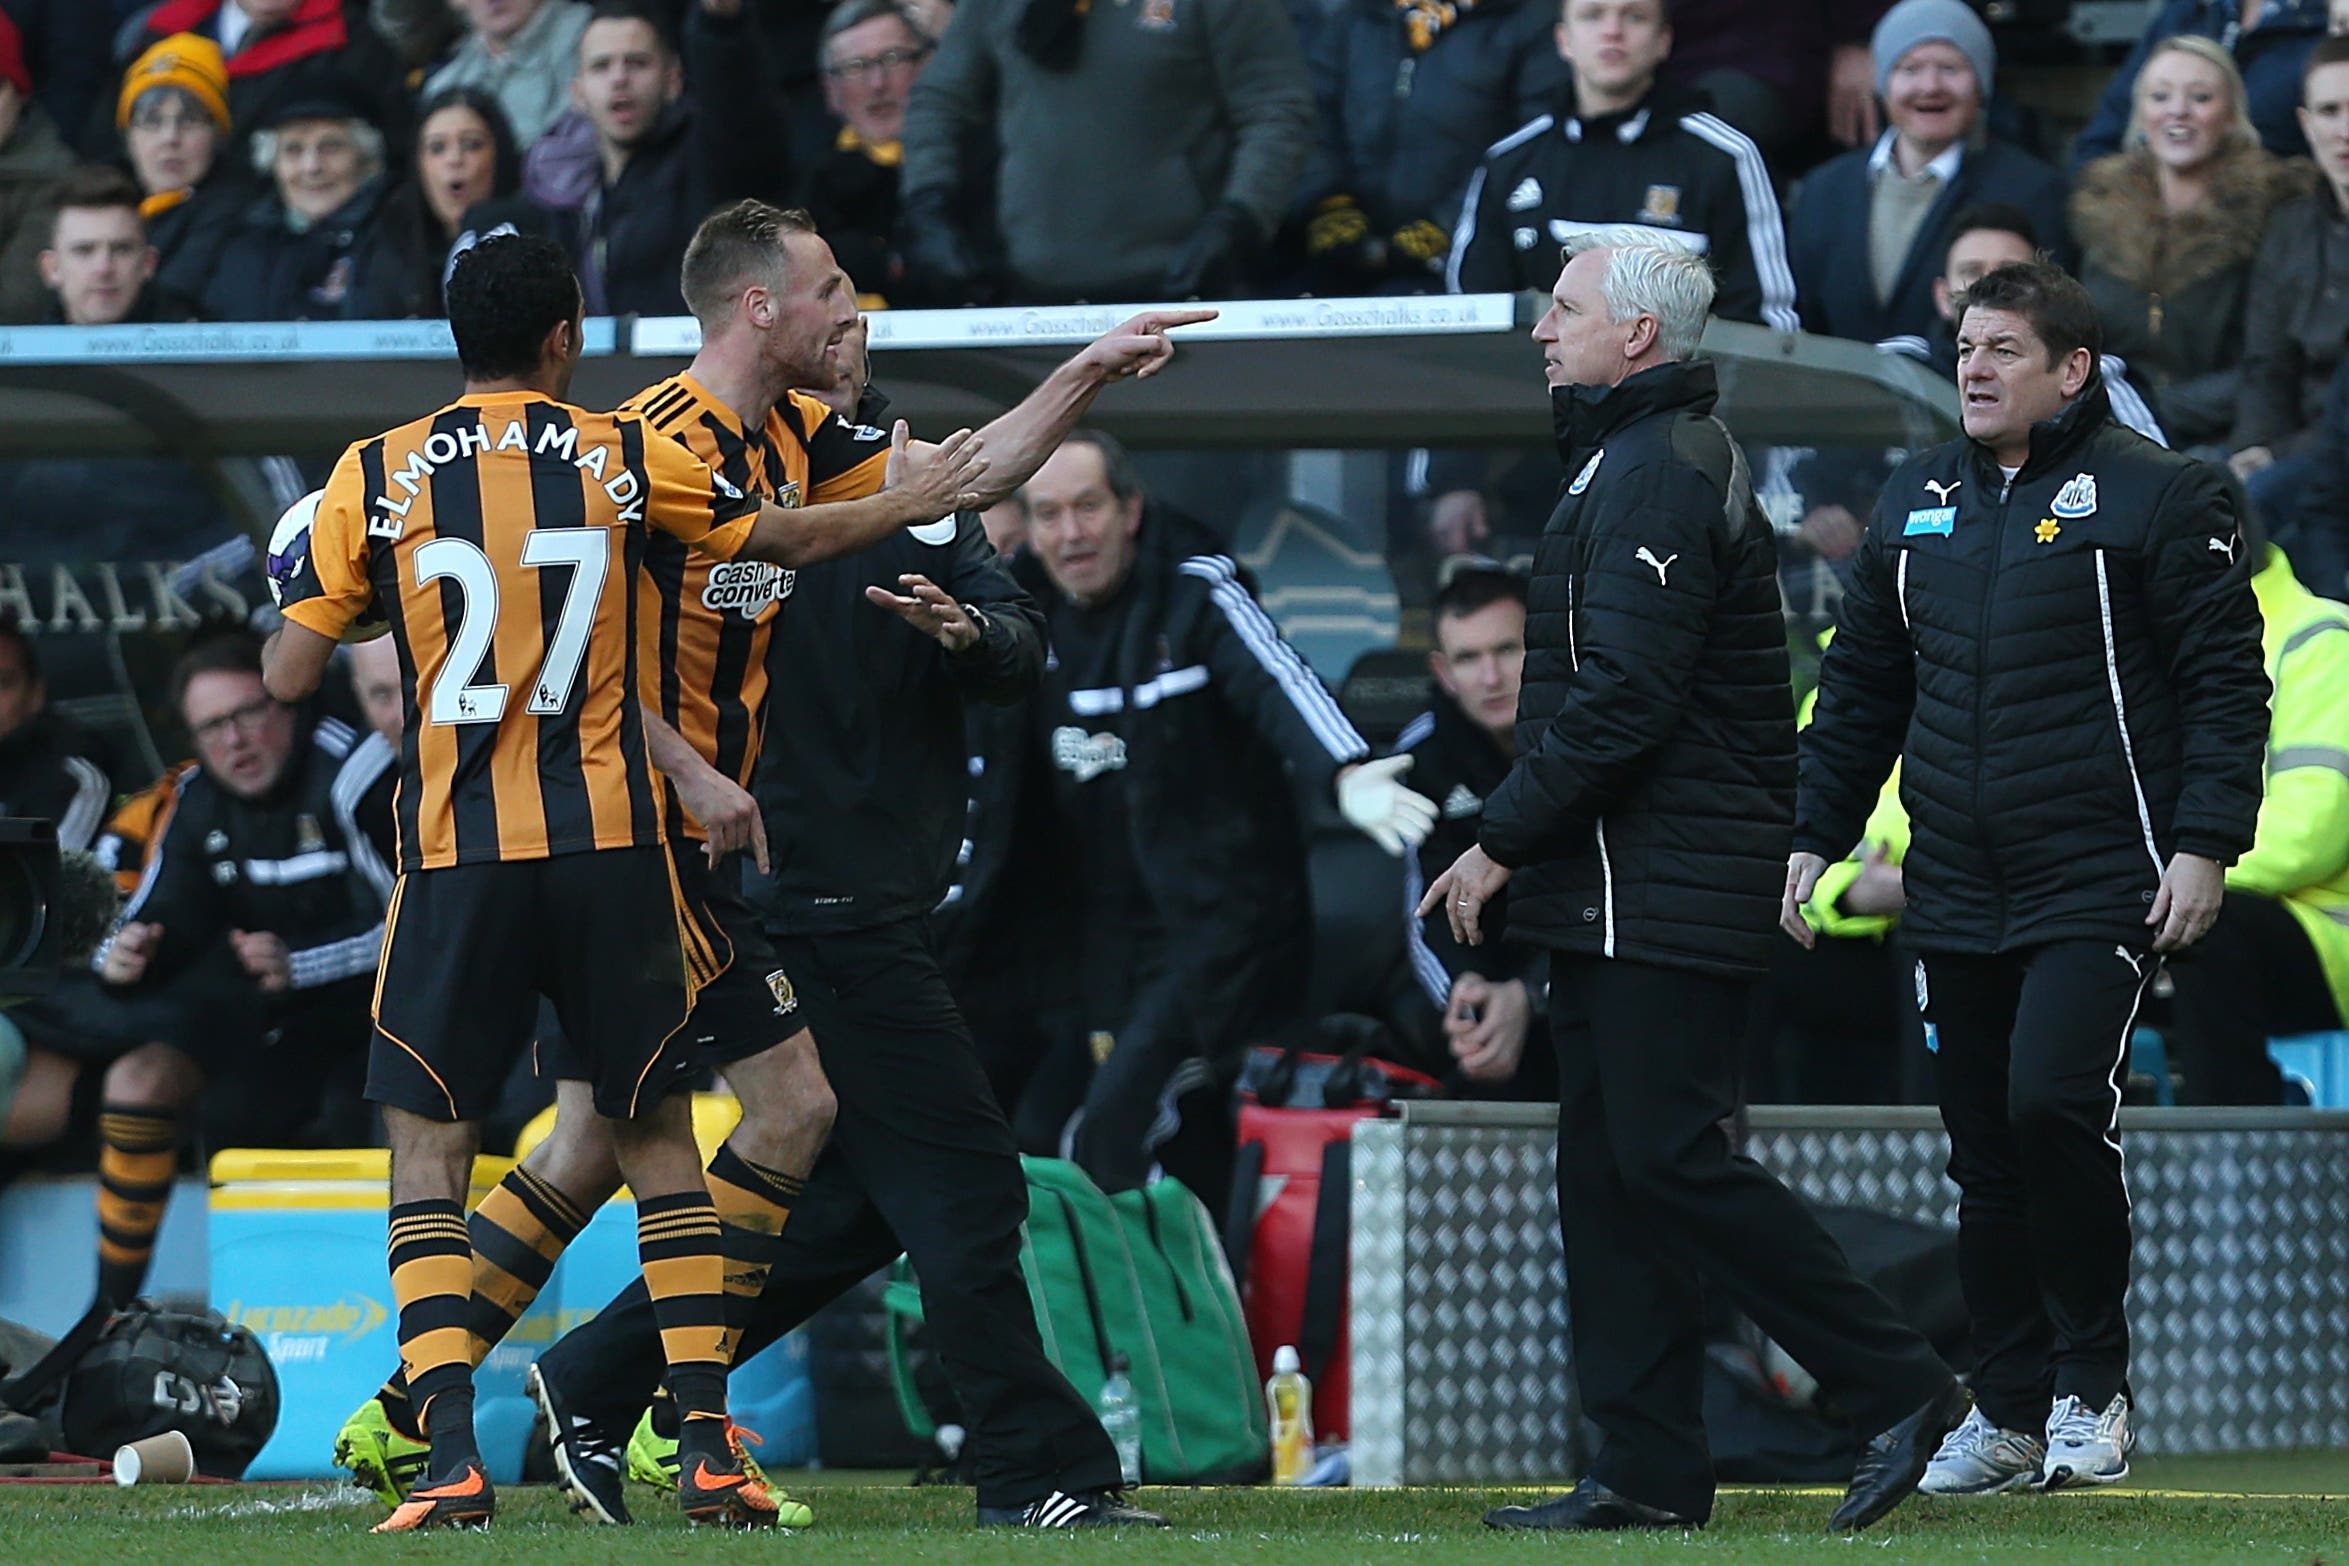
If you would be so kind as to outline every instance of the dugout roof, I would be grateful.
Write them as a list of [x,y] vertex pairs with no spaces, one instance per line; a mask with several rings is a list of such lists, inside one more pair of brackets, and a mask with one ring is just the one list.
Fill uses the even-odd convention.
[[[1186,349],[1165,373],[1102,398],[1091,419],[1139,448],[1356,447],[1526,443],[1550,434],[1536,351],[1524,335],[1541,303],[1537,295],[1229,302],[1217,323],[1183,330]],[[328,452],[455,397],[458,384],[445,322],[0,328],[0,457],[174,455],[192,458]],[[1955,392],[1916,363],[1860,344],[1716,321],[1705,342],[1723,372],[1723,417],[1743,440],[1787,445],[1856,444],[1915,447],[1955,432]],[[875,378],[919,432],[981,423],[1020,397],[1076,346],[1128,316],[1135,307],[877,312],[871,319]],[[592,320],[574,400],[609,407],[686,363],[699,337],[691,318]]]

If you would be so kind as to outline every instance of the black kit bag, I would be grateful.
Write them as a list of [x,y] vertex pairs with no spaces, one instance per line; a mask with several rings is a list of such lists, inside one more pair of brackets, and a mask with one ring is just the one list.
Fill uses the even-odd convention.
[[68,1451],[107,1457],[123,1444],[176,1429],[188,1437],[199,1473],[212,1478],[239,1479],[274,1431],[280,1410],[279,1384],[267,1354],[252,1333],[212,1311],[199,1314],[159,1311],[136,1304],[112,1316],[99,1336],[65,1374],[58,1417]]

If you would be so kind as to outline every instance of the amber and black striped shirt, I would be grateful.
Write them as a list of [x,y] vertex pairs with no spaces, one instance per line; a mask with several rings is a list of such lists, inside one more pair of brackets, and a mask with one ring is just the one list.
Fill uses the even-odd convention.
[[653,435],[638,416],[586,411],[528,391],[475,396],[346,450],[320,498],[306,563],[281,595],[289,620],[337,638],[372,600],[385,606],[400,657],[406,710],[397,811],[403,872],[662,842],[662,791],[648,763],[640,711],[636,580],[651,536],[669,536],[726,560],[742,547],[761,503],[753,494],[719,481],[683,444]]
[[[792,588],[793,572],[755,561],[712,561],[673,538],[655,536],[647,544],[639,620],[647,699],[714,768],[747,788],[762,745],[767,684],[766,648],[776,618]],[[787,507],[855,499],[877,492],[884,485],[889,433],[843,420],[813,398],[791,392],[753,436],[726,405],[687,373],[650,386],[622,410],[641,414],[650,429],[675,440],[738,491]],[[682,830],[699,838],[702,828],[687,816]]]

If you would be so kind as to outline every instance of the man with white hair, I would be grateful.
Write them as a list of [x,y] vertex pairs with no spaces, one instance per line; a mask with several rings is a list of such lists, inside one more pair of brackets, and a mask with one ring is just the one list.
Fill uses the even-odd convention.
[[1700,1526],[1712,1511],[1713,1473],[1702,1421],[1703,1284],[1720,1290],[1807,1369],[1855,1427],[1873,1434],[1830,1527],[1856,1531],[1881,1518],[1914,1489],[1941,1435],[1964,1420],[1970,1399],[1926,1341],[1865,1283],[1795,1195],[1734,1148],[1724,1127],[1736,1109],[1735,1061],[1753,983],[1764,975],[1795,794],[1795,724],[1772,537],[1737,445],[1715,417],[1716,373],[1694,356],[1715,292],[1703,259],[1630,228],[1576,236],[1537,328],[1568,483],[1542,537],[1532,575],[1514,765],[1486,800],[1477,843],[1430,886],[1420,914],[1442,907],[1460,940],[1480,944],[1485,905],[1508,884],[1508,936],[1551,951],[1550,1025],[1560,1073],[1558,1181],[1574,1357],[1584,1410],[1606,1438],[1578,1488],[1545,1504],[1490,1512],[1490,1527],[1579,1531]]

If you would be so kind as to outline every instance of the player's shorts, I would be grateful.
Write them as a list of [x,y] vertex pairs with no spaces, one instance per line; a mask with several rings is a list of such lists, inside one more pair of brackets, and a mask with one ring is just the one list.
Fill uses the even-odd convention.
[[[676,844],[676,871],[689,915],[725,967],[700,990],[683,1035],[699,1066],[719,1069],[780,1044],[806,1030],[805,1015],[771,941],[740,892],[740,880],[733,862],[711,870],[700,844],[687,840]],[[540,1042],[539,1071],[547,1079],[576,1081],[593,1079],[583,1053],[566,1032]]]
[[404,873],[394,888],[375,997],[376,1028],[367,1081],[367,1098],[438,1121],[478,1121],[494,1106],[516,1057],[534,1038],[542,993],[579,1051],[599,1114],[633,1119],[683,1083],[696,1062],[684,1039],[695,987],[717,972],[716,955],[686,917],[666,848],[655,846],[574,853],[531,861],[490,863]]

